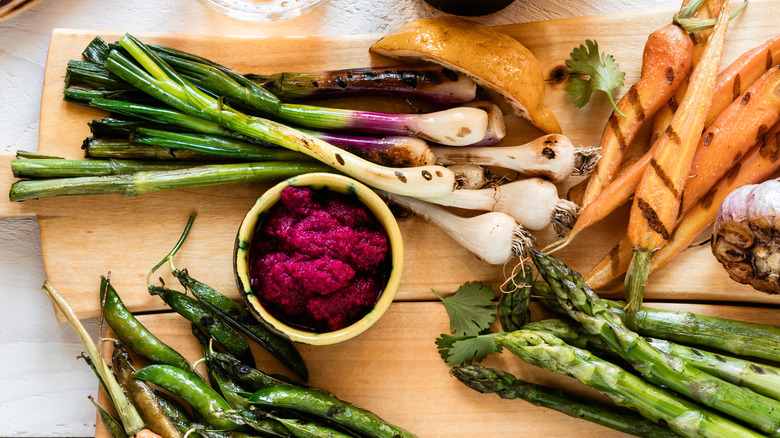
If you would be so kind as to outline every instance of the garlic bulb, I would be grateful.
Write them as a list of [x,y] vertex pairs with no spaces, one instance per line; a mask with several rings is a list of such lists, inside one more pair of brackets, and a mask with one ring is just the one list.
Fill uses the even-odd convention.
[[780,293],[780,178],[755,185],[746,185],[735,190],[728,195],[720,206],[714,227],[712,246],[713,254],[735,281],[750,285],[760,291],[773,294]]

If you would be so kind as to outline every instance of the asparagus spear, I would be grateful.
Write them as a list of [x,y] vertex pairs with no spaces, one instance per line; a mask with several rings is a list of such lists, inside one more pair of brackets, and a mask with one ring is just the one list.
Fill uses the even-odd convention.
[[[732,383],[751,389],[756,392],[780,400],[780,368],[775,367],[721,354],[717,354],[707,351],[656,338],[645,337],[646,341],[657,350],[684,360],[693,366]],[[569,322],[558,319],[547,319],[526,324],[523,328],[537,330],[549,331],[571,345],[589,350],[599,355],[605,354],[611,354],[611,350],[601,338],[585,333],[583,329]]]
[[60,178],[41,180],[21,180],[12,184],[9,196],[11,201],[21,201],[45,197],[99,194],[120,194],[132,196],[163,190],[198,187],[220,184],[275,181],[310,172],[324,172],[333,171],[329,167],[319,163],[305,163],[267,162],[258,163],[206,165],[174,170],[145,171],[128,174],[88,177]]
[[517,331],[497,336],[494,340],[525,361],[533,365],[573,377],[581,382],[602,392],[614,400],[616,404],[637,410],[643,416],[653,421],[665,424],[673,431],[687,437],[747,438],[764,436],[702,407],[651,384],[616,365],[598,358],[588,351],[570,346],[548,332],[525,330]]
[[[620,302],[602,299],[609,309],[625,323],[628,328],[642,335],[674,341],[680,343],[708,347],[728,352],[740,356],[750,356],[780,362],[780,327],[701,315],[690,312],[680,312],[643,307],[631,318],[626,318],[623,310],[624,304]],[[533,294],[540,297],[555,298],[548,284],[542,281],[536,281],[533,285]],[[544,299],[540,301],[549,309],[559,313],[566,313],[556,299]]]
[[643,307],[631,318],[625,318],[621,302],[605,301],[610,310],[623,319],[628,327],[644,335],[671,340],[681,343],[712,347],[741,356],[751,356],[780,362],[780,327],[699,315],[688,312],[677,312]]
[[628,362],[647,379],[656,384],[665,386],[685,396],[732,416],[772,436],[780,436],[780,401],[746,390],[692,366],[681,359],[655,350],[646,340],[628,328],[586,284],[579,274],[570,270],[559,260],[531,248],[531,257],[540,273],[556,295],[560,304],[572,318],[581,323],[585,330],[600,337],[613,352]]
[[533,274],[531,265],[526,265],[513,277],[509,286],[510,290],[502,294],[497,305],[497,311],[501,327],[505,331],[513,331],[521,328],[530,321],[530,306]]
[[482,393],[495,393],[505,399],[522,399],[539,406],[553,409],[573,417],[583,419],[639,437],[662,438],[680,437],[679,435],[666,427],[655,423],[634,412],[599,403],[573,395],[563,390],[547,387],[519,380],[511,374],[503,371],[492,369],[479,365],[463,365],[451,369],[451,374],[471,388]]

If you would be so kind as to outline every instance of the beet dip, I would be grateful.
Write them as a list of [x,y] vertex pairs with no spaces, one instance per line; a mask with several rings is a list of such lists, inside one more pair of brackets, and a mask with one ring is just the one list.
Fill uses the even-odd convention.
[[316,332],[334,331],[350,325],[362,317],[374,307],[386,283],[390,266],[387,234],[373,214],[355,198],[334,191],[288,186],[281,193],[281,198],[259,222],[250,249],[250,277],[251,287],[271,314],[289,325]]

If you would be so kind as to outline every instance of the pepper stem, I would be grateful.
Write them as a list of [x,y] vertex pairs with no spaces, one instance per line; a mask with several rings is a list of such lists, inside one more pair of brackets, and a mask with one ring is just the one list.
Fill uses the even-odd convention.
[[196,213],[191,214],[183,232],[180,238],[172,250],[159,262],[152,268],[147,276],[147,288],[151,283],[150,277],[164,264],[170,260],[171,270],[174,271],[173,260],[172,260],[174,256],[182,246],[188,235],[194,221]]

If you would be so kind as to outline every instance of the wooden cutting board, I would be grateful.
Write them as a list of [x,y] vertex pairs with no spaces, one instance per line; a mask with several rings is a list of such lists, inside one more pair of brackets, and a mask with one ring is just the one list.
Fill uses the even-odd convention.
[[[243,216],[267,185],[248,184],[180,190],[136,197],[104,196],[53,198],[17,203],[0,200],[0,217],[38,216],[44,265],[48,278],[82,318],[98,316],[97,277],[111,271],[112,281],[133,311],[163,310],[162,301],[145,293],[145,278],[148,270],[171,249],[191,212],[199,214],[191,234],[177,260],[178,267],[186,267],[197,278],[236,298],[231,258],[235,233]],[[577,146],[596,146],[610,109],[607,99],[598,94],[585,109],[576,109],[562,90],[564,84],[553,79],[572,49],[589,38],[598,40],[602,51],[613,54],[626,74],[626,85],[618,95],[638,80],[642,48],[649,33],[670,21],[674,11],[667,9],[504,26],[500,28],[526,44],[537,56],[549,80],[545,100],[560,121],[564,131]],[[284,71],[303,71],[392,64],[391,60],[368,54],[368,48],[380,35],[306,38],[227,37],[221,36],[138,33],[138,37],[147,42],[168,45],[214,59],[241,72],[270,73]],[[478,280],[499,284],[512,267],[490,266],[474,258],[439,230],[417,218],[400,223],[406,246],[404,275],[397,297],[399,301],[434,299],[430,288],[444,294],[452,293],[462,282]],[[41,107],[39,152],[73,158],[81,157],[81,141],[90,134],[86,122],[103,115],[100,111],[64,102],[62,93],[66,62],[76,58],[96,33],[113,42],[121,32],[58,29],[53,32],[46,66]],[[669,266],[652,277],[645,294],[648,300],[685,300],[780,304],[780,297],[765,295],[729,280],[706,246],[689,249]],[[723,65],[780,32],[780,25],[775,19],[780,0],[753,1],[744,14],[732,21]],[[625,228],[625,208],[581,236],[577,241],[558,254],[576,270],[587,271],[621,237]],[[520,144],[542,135],[523,120],[506,116],[509,134],[502,144]],[[8,168],[10,157],[0,159],[0,186],[5,192],[13,181]],[[382,100],[375,105],[378,110],[409,109],[404,102]],[[538,233],[540,247],[552,240],[551,232]]]
[[[442,304],[430,302],[394,303],[379,322],[359,337],[333,346],[298,346],[310,370],[310,384],[331,391],[340,398],[367,408],[386,420],[423,438],[484,437],[512,437],[516,436],[549,437],[577,436],[610,438],[628,435],[519,400],[504,400],[493,394],[482,394],[470,389],[449,374],[449,368],[438,355],[434,339],[449,329],[449,321]],[[506,351],[488,358],[482,365],[512,373],[517,377],[534,383],[567,389],[580,396],[608,402],[604,396],[571,378],[530,366]],[[191,332],[189,322],[178,315],[142,315],[139,320],[165,342],[172,345],[192,363],[203,356]],[[776,310],[714,305],[659,305],[653,307],[694,312],[711,316],[725,316],[757,323],[775,323]],[[258,368],[270,373],[291,374],[266,352],[258,348],[254,350]],[[537,320],[550,315],[535,305],[532,312]],[[102,438],[109,437],[99,421],[95,437]],[[110,344],[104,344],[106,355],[112,350]]]

